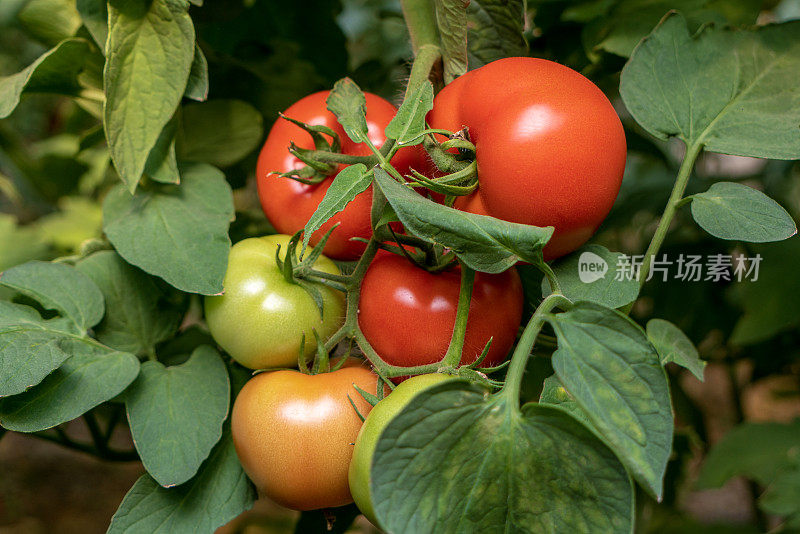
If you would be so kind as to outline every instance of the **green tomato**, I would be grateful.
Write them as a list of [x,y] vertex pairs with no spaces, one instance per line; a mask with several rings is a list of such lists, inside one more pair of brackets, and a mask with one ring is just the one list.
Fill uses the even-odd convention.
[[415,376],[402,382],[385,398],[373,407],[363,424],[356,439],[353,455],[349,468],[348,476],[350,489],[353,499],[359,509],[372,523],[377,524],[370,494],[370,473],[373,456],[378,440],[383,430],[394,417],[409,403],[416,394],[425,389],[445,380],[455,378],[450,375],[435,373]]
[[[224,294],[217,296],[208,296],[205,300],[205,313],[210,332],[219,345],[243,366],[253,369],[296,366],[303,336],[305,334],[305,357],[315,353],[316,345],[312,329],[325,341],[342,325],[345,317],[345,297],[343,293],[327,286],[317,283],[323,299],[323,316],[309,293],[298,284],[287,282],[276,262],[276,254],[279,244],[283,258],[291,237],[283,234],[242,240],[231,248],[227,271],[223,282]],[[338,267],[328,258],[320,256],[314,264],[314,269],[333,274],[340,274]]]

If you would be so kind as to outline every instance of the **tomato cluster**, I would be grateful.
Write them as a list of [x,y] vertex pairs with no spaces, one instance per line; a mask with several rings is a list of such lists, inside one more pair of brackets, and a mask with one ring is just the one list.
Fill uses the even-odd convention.
[[[380,368],[392,367],[395,381],[404,368],[439,364],[439,371],[453,371],[443,364],[456,328],[463,268],[442,247],[391,246],[363,258],[371,262],[353,287],[332,260],[359,260],[374,232],[371,219],[372,191],[370,187],[324,224],[309,240],[316,246],[327,233],[323,256],[309,250],[312,277],[296,281],[294,242],[288,234],[245,239],[232,247],[222,295],[205,298],[207,325],[218,344],[243,367],[267,370],[248,381],[236,398],[231,420],[235,449],[246,472],[262,494],[291,509],[306,510],[342,506],[354,500],[365,515],[374,521],[369,485],[372,456],[383,427],[421,390],[451,376],[441,373],[418,375],[406,380],[374,407],[368,400],[390,393],[365,361],[351,358],[338,370],[308,375],[305,362],[315,351],[326,362],[324,343],[342,327],[343,336],[356,336],[369,359]],[[609,210],[619,188],[625,160],[625,138],[612,105],[595,85],[571,69],[545,60],[512,58],[497,61],[460,77],[437,94],[427,121],[433,128],[465,131],[475,147],[478,188],[468,195],[449,200],[455,208],[519,223],[556,227],[554,236],[543,252],[548,259],[574,251],[592,235]],[[265,215],[280,233],[293,234],[302,230],[344,165],[324,167],[333,172],[310,182],[286,176],[307,164],[286,148],[319,149],[308,129],[288,120],[276,121],[259,156],[257,171],[258,192]],[[459,363],[470,366],[482,355],[481,367],[494,367],[505,361],[515,341],[522,317],[524,291],[514,267],[498,274],[475,273]],[[367,144],[352,142],[326,106],[329,91],[309,95],[288,108],[284,115],[307,125],[328,127],[324,132],[345,156],[368,156],[374,152]],[[377,148],[387,141],[383,130],[397,112],[394,106],[376,95],[366,94],[366,116],[370,142]],[[391,151],[391,165],[402,175],[432,169],[431,160],[420,145]],[[357,320],[347,315],[345,293],[357,297]],[[304,372],[289,370],[299,364]]]

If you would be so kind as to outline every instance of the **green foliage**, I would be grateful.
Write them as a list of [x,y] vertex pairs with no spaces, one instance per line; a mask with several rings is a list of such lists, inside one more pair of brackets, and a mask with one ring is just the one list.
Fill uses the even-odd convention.
[[216,294],[222,292],[222,280],[225,273],[230,242],[227,232],[229,224],[233,217],[233,209],[229,186],[221,172],[205,164],[195,164],[182,167],[180,186],[154,184],[141,188],[132,196],[123,185],[116,186],[104,200],[104,231],[121,256],[128,262],[184,291],[205,294]]
[[174,488],[163,488],[147,474],[140,477],[128,493],[114,516],[108,529],[109,533],[139,532],[143,530],[154,533],[197,532],[212,532],[217,528],[251,507],[255,499],[255,493],[248,481],[237,459],[229,429],[226,429],[220,441],[192,480]]
[[439,29],[444,69],[444,82],[449,83],[467,71],[467,36],[468,32],[467,13],[461,0],[436,0],[435,5],[436,20]]
[[433,85],[426,81],[403,101],[396,115],[384,130],[387,138],[395,140],[404,145],[412,145],[421,143],[423,139],[422,134],[426,127],[425,120],[426,114],[433,108]]
[[673,423],[668,383],[657,353],[640,327],[620,313],[593,303],[579,302],[574,308],[549,319],[558,337],[558,349],[553,355],[552,362],[556,375],[609,445],[640,484],[657,498],[663,494],[662,481],[672,442]]
[[[563,294],[574,301],[581,300],[594,302],[610,308],[618,308],[634,301],[638,295],[639,290],[638,283],[633,277],[623,276],[618,280],[615,271],[625,259],[624,254],[610,251],[601,245],[590,244],[583,247],[574,253],[554,263],[553,269]],[[581,277],[581,269],[587,269],[586,265],[591,262],[602,266],[604,261],[607,268],[603,273],[596,273],[596,279],[583,281]],[[548,279],[543,279],[542,284],[542,291],[543,297],[552,292]],[[587,270],[582,276],[592,275]]]
[[796,38],[800,23],[794,22],[763,27],[748,31],[708,28],[693,37],[689,32],[683,17],[674,13],[664,19],[634,52],[622,73],[620,92],[627,107],[638,123],[654,136],[663,139],[676,135],[688,145],[699,145],[710,151],[739,155],[783,159],[800,158],[800,134],[796,125],[800,122],[800,97],[792,82],[800,73],[800,43]]
[[15,109],[23,92],[29,93],[42,92],[70,95],[76,95],[80,89],[77,79],[79,73],[83,67],[83,62],[89,50],[87,41],[77,38],[65,40],[41,56],[32,64],[20,72],[11,76],[0,78],[0,118],[6,117]]
[[791,216],[776,202],[762,193],[744,185],[730,182],[719,182],[712,185],[708,191],[691,196],[692,216],[700,226],[714,236],[722,239],[739,240],[758,243],[784,240],[796,234],[798,229]]
[[[124,406],[136,449],[115,458],[140,457],[147,472],[135,483],[112,520],[109,532],[211,532],[251,506],[256,496],[236,457],[227,425],[231,402],[251,374],[212,347],[197,294],[220,294],[231,241],[275,231],[260,213],[254,183],[255,153],[276,113],[312,91],[336,87],[328,104],[354,142],[367,140],[363,88],[401,104],[385,135],[403,145],[422,144],[426,116],[442,83],[497,58],[520,55],[549,58],[580,70],[618,104],[628,140],[628,164],[618,202],[591,244],[550,264],[569,311],[547,313],[526,368],[522,398],[540,401],[520,407],[511,396],[457,383],[441,385],[413,402],[381,437],[373,474],[373,494],[381,522],[391,532],[489,532],[632,531],[653,532],[702,532],[714,528],[688,517],[676,498],[693,490],[683,475],[709,435],[700,406],[677,375],[702,377],[707,360],[728,371],[752,369],[751,380],[796,376],[800,342],[800,242],[794,234],[800,212],[797,163],[772,161],[763,165],[707,154],[691,172],[696,154],[704,151],[787,160],[800,158],[800,47],[797,2],[620,0],[436,1],[437,38],[445,61],[400,103],[412,56],[400,2],[389,0],[322,0],[309,7],[298,2],[162,0],[3,0],[0,8],[0,247],[0,425],[115,460],[101,434],[87,444],[62,440],[61,424],[85,415],[88,423]],[[305,229],[307,238],[374,181],[373,219],[378,227],[399,219],[407,233],[455,253],[464,265],[485,272],[501,272],[521,260],[527,318],[554,289],[537,268],[551,231],[461,212],[425,199],[384,168],[355,164],[340,172]],[[748,476],[764,489],[755,502],[764,513],[779,516],[782,529],[800,528],[797,421],[790,424],[743,422],[712,448],[702,466],[699,487],[718,487],[734,476]],[[687,144],[686,186],[659,254],[730,254],[760,259],[757,279],[726,282],[653,281],[615,280],[614,270],[626,255],[644,253],[673,190],[682,158],[672,136]],[[352,505],[328,512],[304,512],[294,528],[305,533],[346,530],[358,511]],[[582,260],[602,260],[609,268],[592,282],[581,280]],[[671,391],[679,427],[668,465],[673,435]],[[642,486],[634,519],[632,478]],[[743,525],[741,532],[763,532],[768,525]],[[501,382],[513,372],[500,370],[489,378]]]
[[390,422],[381,435],[373,457],[372,494],[376,515],[383,527],[392,532],[490,532],[509,529],[515,532],[626,532],[632,530],[633,494],[628,475],[611,451],[579,422],[561,409],[528,403],[520,410],[501,395],[487,399],[485,389],[448,381],[420,393]]
[[111,0],[109,4],[109,31],[103,80],[105,89],[104,124],[109,148],[117,171],[131,193],[135,190],[145,168],[146,161],[161,132],[173,115],[187,86],[195,51],[195,38],[193,24],[187,12],[187,3],[182,0],[125,1]]
[[656,349],[661,359],[661,364],[675,363],[689,370],[698,380],[703,381],[706,362],[702,361],[696,349],[689,338],[676,326],[668,321],[656,318],[648,321],[646,329],[647,335],[650,341]]
[[363,164],[355,164],[347,167],[337,174],[325,194],[317,209],[305,225],[303,239],[303,249],[307,246],[310,239],[317,230],[334,215],[340,212],[359,194],[365,191],[371,185],[372,177]]
[[238,100],[212,100],[204,103],[188,105],[184,107],[181,119],[181,132],[179,150],[180,160],[204,162],[219,167],[228,167],[240,161],[258,146],[263,136],[263,117],[251,104]]
[[102,293],[106,304],[106,313],[101,322],[94,327],[94,332],[98,340],[114,349],[135,354],[152,354],[157,344],[172,337],[177,328],[180,317],[176,310],[165,306],[161,298],[163,294],[154,278],[127,263],[114,251],[105,250],[97,252],[83,259],[76,264],[77,269],[92,279]]
[[[140,374],[125,394],[125,403],[132,436],[138,452],[147,471],[161,486],[170,487],[181,484],[193,477],[222,435],[222,424],[229,411],[230,387],[227,370],[218,353],[212,347],[202,346],[196,349],[184,364],[167,367],[156,361],[149,361],[142,364]],[[201,403],[196,402],[198,390],[201,384],[208,401]]]
[[375,181],[404,226],[415,234],[452,250],[464,264],[478,271],[496,273],[504,271],[520,260],[537,263],[542,262],[541,251],[552,234],[552,227],[542,228],[502,221],[487,216],[471,214],[443,206],[414,193],[411,189],[400,184],[381,169],[374,170]]

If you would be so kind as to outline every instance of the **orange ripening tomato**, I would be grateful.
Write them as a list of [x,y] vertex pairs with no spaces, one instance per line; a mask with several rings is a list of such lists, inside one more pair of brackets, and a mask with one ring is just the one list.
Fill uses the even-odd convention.
[[353,401],[362,415],[366,417],[372,407],[354,387],[376,394],[377,376],[365,366],[349,364],[333,372],[309,375],[293,370],[282,370],[258,374],[247,382],[236,398],[231,419],[233,441],[242,466],[261,494],[288,508],[301,511],[342,506],[353,502],[348,485],[348,473],[354,443],[362,424],[348,397]]
[[[325,195],[333,180],[333,175],[316,185],[309,185],[275,174],[302,168],[305,164],[287,150],[292,140],[299,148],[314,149],[314,144],[310,135],[298,126],[280,118],[273,126],[259,156],[257,167],[257,181],[259,196],[264,213],[278,232],[291,235],[303,228]],[[372,233],[370,217],[372,191],[371,187],[360,194],[341,211],[324,224],[312,237],[311,244],[315,244],[334,225],[339,223],[324,248],[324,255],[337,260],[356,260],[363,252],[366,244],[350,239],[357,236],[368,240]],[[288,117],[313,125],[326,125],[340,136],[342,153],[350,155],[371,155],[371,151],[367,145],[350,140],[333,114],[325,106],[330,91],[323,91],[306,96],[288,108],[284,113]],[[396,107],[375,94],[365,93],[369,139],[379,148],[386,139],[384,130],[396,113]],[[409,174],[409,167],[424,171],[429,167],[427,156],[421,146],[401,148],[390,162],[402,174]],[[339,171],[345,167],[340,164]]]
[[611,103],[599,88],[579,73],[565,66],[543,59],[517,57],[497,60],[457,78],[436,96],[428,121],[431,127],[457,131],[467,126],[471,141],[476,145],[479,186],[473,194],[456,199],[455,208],[513,222],[555,228],[554,236],[544,249],[545,259],[553,259],[577,249],[591,237],[610,210],[618,194],[626,161],[626,142],[622,125]]

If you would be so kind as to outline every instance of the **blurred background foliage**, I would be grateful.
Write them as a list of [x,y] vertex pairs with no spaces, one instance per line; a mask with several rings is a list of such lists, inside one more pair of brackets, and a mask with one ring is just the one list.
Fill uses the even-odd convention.
[[[638,532],[751,532],[800,530],[800,396],[800,237],[774,244],[748,245],[719,241],[700,230],[684,210],[662,250],[670,259],[682,254],[760,254],[763,258],[757,282],[687,282],[673,279],[648,283],[632,314],[643,326],[652,316],[671,320],[686,332],[708,364],[703,384],[680,368],[669,368],[677,425],[664,502],[658,503],[639,493]],[[258,0],[216,0],[191,10],[200,46],[209,62],[210,90],[208,101],[183,105],[177,149],[181,158],[207,161],[222,168],[234,190],[237,219],[231,228],[232,240],[269,231],[255,195],[254,172],[258,149],[278,112],[309,92],[330,88],[342,76],[351,76],[362,88],[397,102],[407,75],[411,52],[398,0],[319,0],[312,3]],[[766,24],[800,18],[800,0],[528,0],[524,36],[530,55],[556,60],[582,72],[605,90],[622,115],[629,141],[629,160],[620,197],[595,240],[612,250],[641,255],[651,237],[674,180],[683,149],[680,143],[655,141],[637,127],[622,106],[618,93],[620,71],[636,43],[671,9],[681,9],[695,29],[705,24]],[[117,181],[99,125],[97,101],[45,95],[26,96],[12,115],[0,121],[0,270],[33,259],[49,259],[76,254],[102,235],[100,200]],[[139,468],[134,465],[86,468],[85,461],[43,444],[42,458],[58,458],[64,483],[80,495],[109,491],[109,509],[100,511],[68,492],[55,497],[38,489],[51,483],[46,471],[19,462],[30,442],[5,435],[0,442],[0,532],[32,531],[101,532]],[[76,35],[89,38],[72,0],[1,0],[0,5],[0,77],[17,73],[62,38]],[[699,162],[688,193],[704,191],[715,181],[739,181],[768,193],[800,221],[800,167],[798,163],[706,154]],[[262,504],[227,528],[231,531],[285,532],[292,523],[272,506]],[[494,49],[491,34],[472,34],[470,45],[471,68],[508,52]],[[552,373],[547,357],[530,359],[528,396],[535,400],[542,379]],[[521,268],[529,301],[539,298],[539,280],[531,269]],[[88,506],[84,522],[64,522],[53,509],[75,515],[74,506]],[[493,1],[472,1],[472,17],[489,17]],[[96,79],[102,64],[84,76]],[[85,474],[68,477],[70,467]]]

